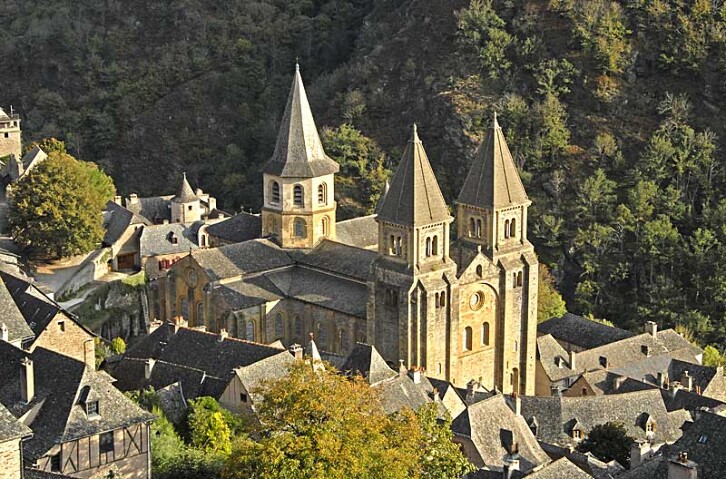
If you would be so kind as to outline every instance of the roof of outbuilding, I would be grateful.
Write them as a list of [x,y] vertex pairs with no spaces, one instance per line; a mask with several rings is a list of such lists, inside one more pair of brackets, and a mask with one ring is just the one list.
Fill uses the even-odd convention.
[[592,479],[593,476],[585,472],[570,461],[565,456],[547,465],[543,468],[533,473],[526,476],[529,479]]
[[240,276],[251,273],[266,271],[287,266],[292,266],[294,262],[287,252],[268,240],[264,239],[258,239],[215,248],[195,250],[191,254],[192,258],[203,268],[212,281]]
[[509,431],[518,445],[521,458],[520,470],[525,472],[549,462],[549,458],[545,452],[540,446],[528,426],[523,416],[516,416],[512,410],[506,403],[503,395],[498,394],[471,405],[452,422],[452,429],[454,434],[470,438],[474,445],[485,466],[502,468],[503,464],[503,458],[507,453],[502,441],[502,431]]
[[237,243],[259,238],[262,230],[260,215],[242,212],[238,214],[208,226],[206,230],[208,234],[230,243]]
[[32,432],[30,429],[17,419],[0,403],[0,443],[30,436]]
[[376,247],[378,242],[378,226],[375,220],[377,215],[370,215],[338,222],[336,225],[336,240],[341,243],[365,249]]
[[[20,399],[20,361],[27,355],[21,351],[20,355],[6,349],[12,345],[0,343],[0,357],[4,366],[3,377],[8,379],[0,389],[0,400],[14,416],[19,417],[41,404],[30,425],[34,437],[24,443],[24,453],[26,458],[32,461],[47,453],[54,445],[152,420],[153,416],[139,407],[112,385],[107,375],[90,369],[82,362],[39,347],[29,356],[34,363],[35,397],[28,405]],[[90,419],[86,416],[85,405],[80,402],[86,390],[91,390],[99,402],[99,417]]]
[[348,355],[340,371],[347,374],[360,375],[366,379],[370,385],[395,377],[398,373],[390,368],[383,358],[374,346],[362,343],[356,343],[353,349]]
[[163,255],[187,253],[193,250],[199,249],[197,234],[200,225],[196,223],[189,225],[178,223],[169,223],[158,225],[146,226],[141,233],[139,241],[141,258],[145,258]]
[[247,366],[240,367],[235,369],[236,374],[250,395],[253,405],[261,401],[262,397],[260,390],[267,381],[273,381],[285,377],[288,373],[291,366],[295,361],[294,357],[287,351],[283,350],[277,354],[263,359]]
[[[396,374],[391,378],[387,380],[381,381],[373,385],[378,393],[378,397],[385,412],[389,414],[395,413],[407,408],[415,411],[427,404],[433,402],[433,387],[426,377],[421,373],[419,383],[414,382],[410,373],[405,375]],[[441,402],[438,402],[439,416],[443,416],[447,411]]]
[[387,194],[383,196],[377,210],[378,215],[376,220],[402,225],[421,225],[452,221],[449,211],[422,143],[418,136],[415,124],[412,135],[391,182],[390,188]]
[[281,122],[273,155],[263,167],[265,173],[282,177],[309,178],[331,174],[339,172],[339,165],[325,154],[313,117],[299,70],[297,65],[284,114]]
[[644,383],[636,379],[624,376],[615,372],[604,370],[598,370],[596,371],[583,373],[581,379],[585,381],[596,395],[611,394],[619,394],[627,392],[639,391],[649,389],[653,389],[655,386]]
[[152,224],[145,218],[132,212],[113,201],[109,201],[106,206],[103,212],[103,225],[105,229],[103,244],[107,246],[111,246],[118,241],[129,226],[134,225],[147,225]]
[[145,218],[152,224],[162,223],[165,220],[170,221],[171,217],[171,212],[170,205],[173,195],[148,197],[137,198],[133,203],[127,199],[125,206],[128,210]]
[[555,339],[570,343],[581,347],[585,349],[590,349],[635,336],[635,333],[622,329],[613,327],[570,313],[566,313],[558,318],[552,318],[537,325],[537,331],[539,335],[551,334]]
[[188,181],[185,173],[183,173],[183,177],[182,182],[177,193],[171,200],[172,202],[181,203],[186,203],[195,201],[199,200],[199,198],[191,187]]
[[501,128],[499,125],[495,114],[485,139],[478,149],[475,158],[458,198],[457,203],[471,205],[482,208],[499,208],[517,204],[529,204],[530,202],[524,188],[518,171],[508,147]]
[[0,320],[0,325],[5,325],[8,329],[8,341],[13,342],[26,340],[35,336],[35,332],[30,328],[24,317],[18,308],[7,286],[6,279],[0,276],[0,310],[3,314]]
[[552,335],[547,334],[536,339],[538,358],[541,365],[550,381],[555,381],[577,375],[579,370],[575,370],[570,367],[569,360],[569,355],[555,339]]

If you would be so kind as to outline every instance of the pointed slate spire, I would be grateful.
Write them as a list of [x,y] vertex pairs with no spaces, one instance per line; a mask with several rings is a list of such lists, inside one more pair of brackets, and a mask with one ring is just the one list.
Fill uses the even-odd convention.
[[411,226],[450,221],[451,217],[423,146],[418,136],[416,125],[414,123],[412,137],[405,151],[387,192],[378,207],[378,219],[392,223]]
[[183,176],[183,180],[181,184],[177,194],[171,200],[178,203],[185,203],[195,201],[199,199],[190,185],[184,171]]
[[282,177],[311,178],[339,172],[339,165],[325,154],[313,117],[308,101],[299,69],[297,65],[283,118],[280,127],[274,153],[263,169],[264,173]]
[[520,204],[529,204],[530,202],[498,121],[495,113],[486,137],[477,152],[457,202],[483,208],[497,208]]

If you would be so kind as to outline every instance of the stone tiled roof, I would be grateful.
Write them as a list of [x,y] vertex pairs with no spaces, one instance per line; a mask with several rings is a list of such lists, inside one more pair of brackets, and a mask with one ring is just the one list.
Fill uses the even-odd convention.
[[107,246],[111,246],[118,241],[129,226],[134,225],[147,225],[151,224],[148,220],[141,216],[132,212],[113,201],[109,201],[106,206],[103,212],[103,225],[105,229],[103,244]]
[[548,334],[544,336],[539,336],[536,341],[539,360],[550,381],[556,381],[579,374],[580,369],[574,370],[570,368],[569,359],[569,355],[561,345],[557,342],[553,336]]
[[[155,225],[145,227],[141,233],[140,238],[140,251],[141,257],[147,258],[162,255],[187,253],[191,250],[199,249],[197,236],[198,224],[186,225],[179,223],[171,223],[167,224]],[[173,242],[173,238],[176,238],[176,243]]]
[[206,230],[208,234],[230,243],[237,243],[259,238],[261,234],[262,229],[260,216],[248,213],[242,212],[241,213],[208,226]]
[[635,333],[625,330],[605,325],[571,313],[565,313],[562,317],[549,319],[537,325],[537,331],[539,335],[551,334],[556,339],[588,349],[602,346],[623,339],[635,336]]
[[618,476],[618,479],[668,479],[668,461],[666,457],[662,456],[656,456],[656,457],[643,463],[643,464],[633,469],[624,472],[622,475]]
[[263,239],[258,239],[236,244],[228,245],[217,248],[206,249],[193,251],[191,255],[194,259],[205,271],[212,281],[240,276],[251,273],[260,272],[293,265],[293,260],[286,252],[270,241]]
[[181,184],[177,193],[171,200],[172,202],[181,203],[186,203],[195,201],[199,200],[199,198],[191,187],[188,181],[185,173],[183,173],[183,179]]
[[298,263],[307,267],[346,276],[361,281],[367,281],[370,274],[372,263],[377,259],[377,252],[362,249],[325,239],[316,248],[309,252],[293,252]]
[[377,209],[378,215],[376,220],[403,225],[421,225],[452,221],[449,211],[421,141],[414,125],[412,137],[405,150],[392,180],[388,193],[382,197],[381,202]]
[[361,318],[366,318],[367,288],[366,284],[314,271],[301,267],[297,267],[291,271],[268,275],[270,279],[278,286],[282,285],[277,281],[281,276],[285,277],[291,275],[288,289],[286,291],[286,296],[308,303]]
[[376,215],[370,215],[362,217],[356,218],[339,222],[336,225],[336,240],[341,243],[365,249],[376,247],[378,242],[378,226],[375,220]]
[[264,166],[263,171],[268,174],[282,177],[311,178],[339,172],[339,165],[325,154],[313,117],[299,70],[297,67],[285,110],[279,129],[277,141],[273,155]]
[[520,470],[526,472],[549,462],[549,458],[545,452],[540,446],[528,426],[524,417],[515,415],[506,403],[503,395],[499,394],[471,405],[452,422],[452,429],[454,434],[470,438],[474,445],[480,457],[481,464],[489,467],[499,468],[503,467],[503,458],[507,453],[502,441],[502,431],[508,431],[513,433],[514,441],[518,443],[520,457]]
[[218,295],[231,311],[236,311],[278,300],[283,299],[284,295],[267,276],[263,275],[257,277],[239,280],[214,287],[213,291],[215,295]]
[[374,346],[362,343],[357,343],[346,359],[345,362],[340,369],[340,371],[347,374],[360,375],[366,379],[370,385],[395,377],[398,373],[390,368],[383,358]]
[[21,313],[6,285],[5,277],[0,277],[0,309],[3,313],[0,319],[0,325],[4,324],[8,329],[8,338],[10,342],[22,341],[33,338],[35,335],[34,331],[30,328],[24,317]]
[[543,468],[533,473],[526,476],[529,479],[592,479],[591,475],[585,472],[566,458],[563,457],[547,465]]
[[[416,410],[433,401],[433,386],[422,373],[418,384],[414,381],[409,373],[404,375],[396,374],[393,378],[383,381],[377,383],[373,386],[378,393],[379,399],[384,410],[388,414],[398,412],[406,408]],[[439,403],[439,415],[443,416],[446,410],[443,404]]]
[[126,208],[133,213],[137,214],[147,219],[152,224],[160,223],[165,220],[170,221],[171,217],[170,203],[173,196],[171,194],[166,196],[148,197],[138,198],[135,203],[126,202]]
[[0,403],[0,443],[29,436],[33,433],[30,429],[17,419]]
[[260,391],[266,381],[273,381],[285,377],[288,373],[291,366],[295,361],[294,357],[287,351],[282,351],[277,354],[261,360],[246,366],[235,369],[235,372],[246,389],[250,394],[250,399],[253,405],[260,402],[262,398]]
[[[87,368],[84,363],[39,347],[30,356],[34,364],[35,396],[29,405],[21,401],[19,389],[21,369],[20,360],[27,354],[7,350],[13,347],[5,343],[0,345],[0,361],[3,365],[3,377],[8,380],[0,387],[0,400],[16,418],[40,405],[38,412],[30,424],[34,437],[23,444],[25,458],[32,461],[43,455],[54,445],[152,420],[153,416],[140,408],[113,386],[106,375]],[[99,400],[99,417],[91,419],[87,418],[82,398],[90,396]]]
[[611,394],[619,394],[627,392],[640,391],[648,389],[653,389],[655,386],[644,383],[638,380],[605,370],[596,370],[598,371],[587,372],[582,375],[582,379],[587,383],[596,395]]
[[62,474],[49,472],[31,468],[25,468],[23,477],[26,479],[75,479],[70,476],[64,475]]
[[561,446],[577,445],[572,436],[573,425],[577,423],[587,433],[596,425],[612,421],[618,421],[624,424],[629,435],[637,439],[646,439],[644,419],[649,414],[656,422],[654,442],[674,441],[680,436],[682,424],[690,420],[690,414],[683,410],[669,413],[659,390],[653,389],[642,391],[609,395],[574,397],[522,397],[522,415],[528,419],[535,417],[539,425],[537,432],[537,439],[544,442]]
[[483,208],[497,208],[530,203],[515,164],[495,115],[486,137],[477,152],[473,163],[458,198],[457,203],[471,205]]

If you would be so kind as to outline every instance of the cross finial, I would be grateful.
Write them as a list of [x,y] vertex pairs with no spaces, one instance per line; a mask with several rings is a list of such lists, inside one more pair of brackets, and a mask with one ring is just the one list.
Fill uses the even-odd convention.
[[417,133],[417,125],[414,121],[413,125],[413,129],[414,133]]
[[299,62],[299,58],[297,57],[296,56],[296,61],[295,66],[296,72],[299,72],[300,70]]

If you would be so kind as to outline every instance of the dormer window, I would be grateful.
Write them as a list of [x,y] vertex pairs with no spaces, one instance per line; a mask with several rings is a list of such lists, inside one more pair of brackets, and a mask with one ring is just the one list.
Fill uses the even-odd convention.
[[90,419],[100,416],[99,411],[99,402],[97,401],[91,401],[86,403],[86,409],[87,417]]
[[582,431],[578,429],[573,429],[572,434],[573,439],[579,440],[582,439]]

